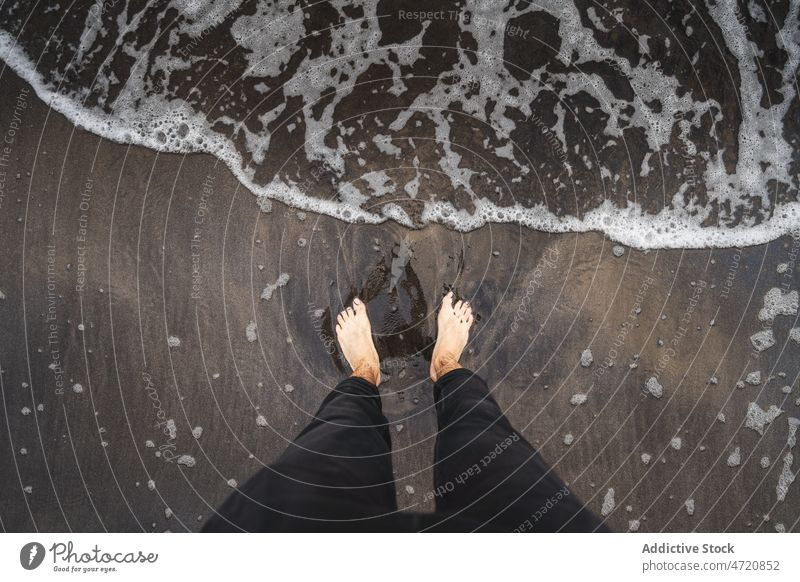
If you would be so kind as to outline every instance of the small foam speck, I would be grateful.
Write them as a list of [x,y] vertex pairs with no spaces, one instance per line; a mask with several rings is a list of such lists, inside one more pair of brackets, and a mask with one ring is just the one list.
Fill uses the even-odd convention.
[[793,316],[798,314],[798,299],[799,295],[796,289],[785,294],[779,287],[774,287],[768,291],[764,297],[764,305],[759,314],[760,321],[771,321],[780,315],[787,316]]
[[759,435],[764,435],[764,430],[766,425],[772,423],[777,417],[781,415],[783,411],[775,405],[771,405],[765,412],[757,403],[751,402],[748,407],[747,415],[745,421],[746,427],[759,433]]
[[755,371],[748,374],[745,379],[745,382],[750,385],[756,386],[760,384],[762,380],[762,376],[760,371]]
[[256,322],[250,321],[246,327],[245,333],[247,341],[251,343],[255,342],[258,338],[257,333],[257,327]]
[[662,385],[658,381],[656,377],[650,377],[646,382],[645,387],[647,391],[654,397],[658,399],[662,398],[664,390]]
[[178,458],[177,463],[190,468],[195,466],[196,462],[195,458],[192,456],[187,454],[183,454]]
[[587,399],[587,395],[582,393],[576,393],[571,396],[570,401],[570,405],[577,406],[585,403]]
[[796,476],[792,470],[793,458],[792,452],[787,452],[783,460],[783,466],[776,487],[776,492],[777,500],[780,502],[784,501],[788,492],[789,488],[795,480]]
[[736,467],[740,465],[741,461],[741,452],[740,447],[737,446],[730,454],[727,459],[727,465],[730,467]]
[[605,517],[609,515],[614,509],[616,504],[615,499],[615,491],[613,488],[609,488],[606,493],[603,500],[601,510],[601,515]]
[[790,448],[794,448],[796,444],[796,437],[798,429],[798,426],[800,426],[800,419],[793,417],[788,417],[788,425],[789,433],[787,439],[787,443]]
[[267,301],[271,299],[276,290],[286,285],[290,281],[290,276],[286,273],[282,273],[278,278],[275,283],[267,285],[263,290],[260,297],[263,300]]
[[756,351],[761,352],[774,346],[776,342],[772,329],[771,328],[752,334],[750,338],[751,343]]

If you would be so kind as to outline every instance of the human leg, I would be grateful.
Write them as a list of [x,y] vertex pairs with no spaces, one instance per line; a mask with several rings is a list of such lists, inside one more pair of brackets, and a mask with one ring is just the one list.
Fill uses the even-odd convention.
[[205,531],[262,531],[345,528],[346,524],[374,518],[397,511],[391,461],[391,446],[387,420],[382,413],[377,384],[380,380],[377,354],[372,343],[369,322],[363,302],[357,299],[353,306],[344,310],[337,319],[337,335],[345,357],[354,371],[352,376],[342,381],[325,399],[312,420],[275,463],[261,470],[227,499],[214,517],[205,526]]
[[437,342],[431,367],[439,430],[435,447],[434,492],[437,510],[470,518],[481,524],[481,528],[510,531],[543,530],[591,531],[604,528],[601,521],[589,512],[524,437],[514,429],[490,393],[487,385],[479,376],[461,366],[460,358],[467,341],[473,317],[469,305],[461,302],[453,304],[450,292],[445,298],[437,320],[438,326]]

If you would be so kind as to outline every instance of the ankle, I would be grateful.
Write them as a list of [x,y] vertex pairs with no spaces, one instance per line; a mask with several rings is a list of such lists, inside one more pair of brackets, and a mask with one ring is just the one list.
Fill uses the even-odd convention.
[[462,367],[455,357],[448,355],[443,355],[441,356],[437,356],[432,362],[432,367],[433,373],[431,377],[435,381],[451,371]]
[[356,366],[351,375],[353,377],[357,377],[365,380],[373,384],[377,387],[380,382],[380,367],[374,363],[363,361]]

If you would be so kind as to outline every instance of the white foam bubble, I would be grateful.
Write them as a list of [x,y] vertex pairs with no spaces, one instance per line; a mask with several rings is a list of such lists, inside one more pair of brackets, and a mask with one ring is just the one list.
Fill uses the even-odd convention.
[[737,446],[729,455],[726,462],[729,467],[735,467],[740,465],[741,461],[741,449]]
[[749,404],[745,424],[746,427],[757,432],[763,436],[766,424],[770,424],[784,412],[775,405],[771,405],[766,411],[760,408],[757,403],[752,402]]
[[647,391],[655,398],[660,399],[663,395],[664,390],[662,385],[658,381],[657,377],[650,377],[646,382],[645,387]]
[[616,504],[615,499],[615,491],[613,488],[609,488],[606,493],[603,500],[601,508],[601,515],[605,517],[609,515],[614,509]]

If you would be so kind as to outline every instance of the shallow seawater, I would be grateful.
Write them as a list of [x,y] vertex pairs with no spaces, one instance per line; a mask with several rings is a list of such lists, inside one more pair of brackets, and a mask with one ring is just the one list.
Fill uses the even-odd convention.
[[800,104],[796,77],[800,56],[800,0],[762,3],[661,1],[644,4],[633,1],[599,5],[588,0],[525,2],[437,2],[429,3],[369,1],[284,4],[263,1],[111,0],[66,7],[50,3],[4,3],[0,8],[0,56],[53,107],[81,127],[118,142],[139,144],[167,152],[208,152],[224,162],[264,206],[273,199],[350,222],[394,221],[415,228],[435,221],[465,232],[487,223],[513,223],[548,232],[600,231],[621,242],[641,248],[732,247],[766,242],[796,231],[800,222],[798,191]]

